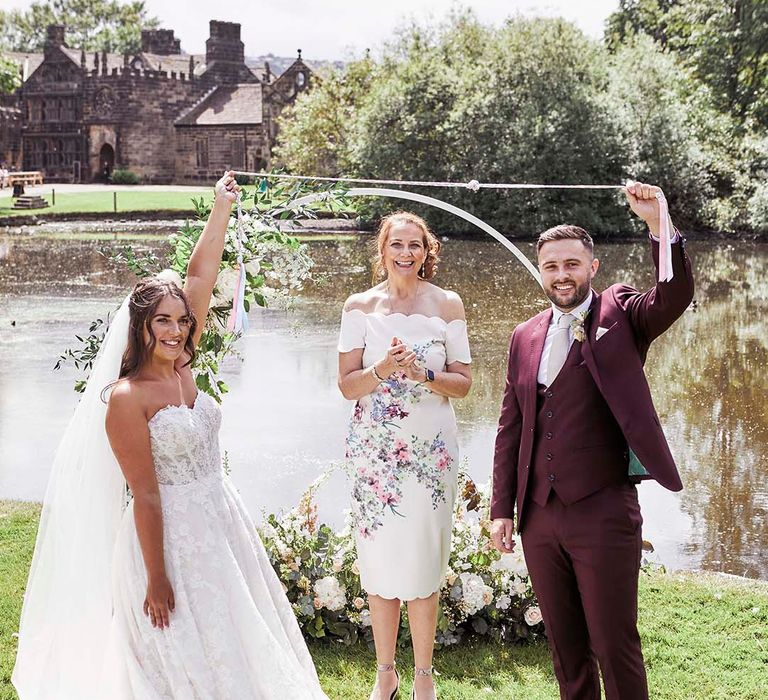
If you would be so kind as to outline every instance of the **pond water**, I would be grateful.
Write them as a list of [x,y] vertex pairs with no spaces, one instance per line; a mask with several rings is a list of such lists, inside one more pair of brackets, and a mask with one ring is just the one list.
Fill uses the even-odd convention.
[[[695,304],[651,349],[646,368],[660,416],[686,487],[675,495],[648,481],[639,488],[645,521],[644,537],[655,545],[657,559],[670,568],[705,569],[768,579],[768,410],[768,244],[696,240],[688,244],[698,280]],[[251,328],[239,346],[245,361],[231,360],[222,372],[232,391],[225,399],[221,441],[236,484],[254,516],[293,506],[307,485],[343,454],[346,422],[351,406],[336,390],[336,334],[341,305],[348,294],[369,286],[368,236],[349,236],[310,242],[317,281],[306,289],[291,311],[258,310],[251,313]],[[72,237],[72,223],[66,235],[13,232],[0,238],[0,498],[41,500],[55,448],[78,397],[72,389],[76,373],[71,367],[53,372],[55,360],[92,321],[113,309],[131,286],[131,275],[113,267],[99,251],[117,246],[119,241],[98,242],[87,235]],[[437,283],[460,292],[465,302],[473,355],[474,383],[469,397],[455,402],[463,458],[470,475],[480,483],[489,480],[496,423],[502,393],[508,336],[514,326],[547,305],[528,273],[500,245],[489,239],[453,239],[446,241]],[[600,270],[597,288],[619,281],[645,288],[653,282],[647,242],[599,243]],[[339,472],[323,486],[319,499],[321,517],[335,526],[342,523],[348,488]],[[142,237],[135,247],[160,251],[164,243]],[[522,248],[532,258],[531,244]]]

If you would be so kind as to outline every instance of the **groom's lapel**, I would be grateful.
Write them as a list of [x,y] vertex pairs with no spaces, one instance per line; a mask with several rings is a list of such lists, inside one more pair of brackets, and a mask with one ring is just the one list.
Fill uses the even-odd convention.
[[547,333],[552,317],[551,307],[547,312],[543,314],[539,322],[534,328],[530,336],[530,357],[527,380],[527,388],[531,397],[531,405],[536,406],[537,377],[542,354]]
[[599,318],[601,310],[600,296],[595,292],[585,324],[585,339],[582,345],[582,354],[584,361],[594,380],[600,389],[601,383],[593,351],[593,344],[597,342],[596,333],[598,328],[600,327]]

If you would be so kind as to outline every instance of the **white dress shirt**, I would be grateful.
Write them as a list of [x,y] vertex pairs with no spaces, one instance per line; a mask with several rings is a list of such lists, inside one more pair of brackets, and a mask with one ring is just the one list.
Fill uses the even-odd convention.
[[[548,328],[537,376],[537,382],[546,386],[549,384],[547,374],[548,363],[554,335],[560,317],[567,313],[572,314],[575,318],[579,318],[580,314],[588,312],[594,293],[591,289],[590,292],[582,303],[571,311],[565,312],[552,305],[553,312],[551,321]],[[568,327],[569,341],[569,350],[573,342],[574,337],[572,328]]]

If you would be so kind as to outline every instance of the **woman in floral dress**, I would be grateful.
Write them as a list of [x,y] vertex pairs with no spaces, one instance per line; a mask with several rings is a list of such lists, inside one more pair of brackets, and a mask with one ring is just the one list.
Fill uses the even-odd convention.
[[435,274],[440,244],[423,219],[409,212],[398,212],[383,219],[378,233],[374,275],[383,275],[385,280],[367,291],[352,295],[344,305],[339,345],[339,386],[344,397],[356,401],[347,438],[347,456],[354,472],[353,507],[361,582],[368,595],[379,672],[371,700],[391,700],[400,682],[393,663],[402,601],[407,601],[415,661],[414,696],[419,700],[433,699],[432,654],[437,618],[438,594],[449,557],[453,507],[457,488],[458,451],[454,411],[448,398],[465,397],[471,385],[470,356],[463,305],[459,296],[428,282]]

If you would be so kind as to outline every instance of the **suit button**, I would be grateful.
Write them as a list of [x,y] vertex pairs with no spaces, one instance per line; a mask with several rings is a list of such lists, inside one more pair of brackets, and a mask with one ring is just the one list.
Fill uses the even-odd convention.
[[555,474],[549,474],[548,476],[548,480],[551,482],[554,482],[555,480]]
[[553,412],[551,410],[546,413],[546,417],[551,418],[553,417]]
[[529,469],[529,465],[525,465],[525,469]]
[[552,391],[547,391],[546,393],[546,397],[548,398],[552,398],[554,394],[553,393]]
[[530,432],[532,433],[534,432],[534,428],[530,428]]
[[553,436],[551,432],[547,432],[545,436],[547,438],[545,439],[551,440]]
[[549,461],[550,461],[554,458],[553,457],[552,453],[547,453],[546,455],[546,459]]

